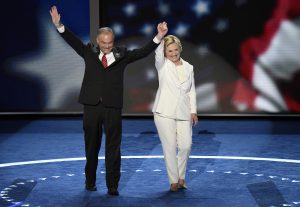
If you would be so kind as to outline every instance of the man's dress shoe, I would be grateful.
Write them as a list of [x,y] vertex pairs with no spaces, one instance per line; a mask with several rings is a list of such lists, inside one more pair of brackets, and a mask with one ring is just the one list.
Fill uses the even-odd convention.
[[94,185],[92,186],[86,185],[86,190],[89,191],[97,191],[97,187]]
[[115,188],[109,188],[108,190],[108,194],[114,196],[118,196],[119,194],[118,190]]

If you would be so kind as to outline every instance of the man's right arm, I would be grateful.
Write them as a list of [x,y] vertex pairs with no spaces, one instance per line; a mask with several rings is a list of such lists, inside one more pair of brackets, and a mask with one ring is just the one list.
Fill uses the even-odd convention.
[[60,14],[59,14],[57,9],[56,6],[52,6],[50,12],[51,18],[52,16],[52,21],[54,25],[57,29],[60,34],[71,47],[82,57],[83,57],[84,52],[84,48],[85,46],[79,38],[75,35],[66,27],[62,24],[60,20],[61,18]]

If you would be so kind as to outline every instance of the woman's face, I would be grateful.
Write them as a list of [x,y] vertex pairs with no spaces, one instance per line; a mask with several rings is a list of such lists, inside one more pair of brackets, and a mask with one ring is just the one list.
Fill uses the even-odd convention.
[[169,45],[166,48],[165,54],[166,58],[167,58],[175,64],[179,64],[180,62],[180,50],[179,46],[175,43],[173,43]]

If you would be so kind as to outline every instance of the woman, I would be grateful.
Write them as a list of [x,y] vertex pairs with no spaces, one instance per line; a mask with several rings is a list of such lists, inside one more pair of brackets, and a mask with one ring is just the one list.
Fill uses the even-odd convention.
[[[167,35],[155,51],[155,65],[158,72],[159,82],[159,87],[156,96],[152,112],[154,113],[154,120],[162,144],[165,162],[169,179],[171,192],[178,191],[178,188],[186,189],[185,179],[187,163],[191,149],[192,139],[192,125],[195,125],[198,121],[196,109],[196,95],[195,90],[193,66],[181,58],[182,46],[180,41],[175,35]],[[177,153],[177,146],[178,148],[178,156]]]

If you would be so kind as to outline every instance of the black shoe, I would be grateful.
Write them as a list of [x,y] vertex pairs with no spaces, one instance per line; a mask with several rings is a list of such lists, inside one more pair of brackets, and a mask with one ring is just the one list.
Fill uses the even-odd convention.
[[86,187],[85,187],[87,191],[97,191],[97,187],[95,185],[93,186],[86,185]]
[[114,196],[118,196],[119,194],[118,190],[115,188],[111,188],[107,190],[109,191],[107,193],[110,195]]

